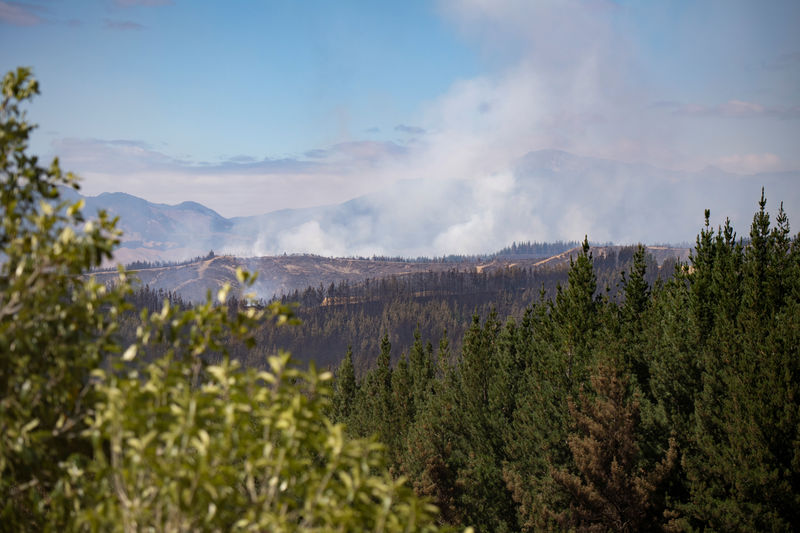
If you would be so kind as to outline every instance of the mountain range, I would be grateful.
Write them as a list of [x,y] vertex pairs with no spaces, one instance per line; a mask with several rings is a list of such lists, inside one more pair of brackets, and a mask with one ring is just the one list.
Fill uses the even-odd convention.
[[[729,216],[740,234],[746,233],[763,186],[766,190],[770,211],[776,213],[778,200],[783,201],[791,220],[800,206],[800,173],[732,174],[710,167],[698,172],[672,171],[646,165],[579,156],[561,151],[545,150],[528,153],[510,171],[475,179],[445,180],[415,178],[402,180],[377,193],[362,196],[343,203],[310,208],[281,210],[259,215],[226,218],[208,207],[189,201],[174,205],[157,204],[119,191],[84,197],[87,215],[102,208],[119,217],[124,236],[114,259],[119,262],[177,260],[206,255],[210,251],[248,257],[294,253],[310,253],[328,256],[434,256],[463,253],[483,253],[517,241],[583,240],[584,235],[597,242],[692,242],[703,222],[704,209],[711,209],[713,225],[720,224]],[[64,194],[72,200],[82,196],[72,189]]]

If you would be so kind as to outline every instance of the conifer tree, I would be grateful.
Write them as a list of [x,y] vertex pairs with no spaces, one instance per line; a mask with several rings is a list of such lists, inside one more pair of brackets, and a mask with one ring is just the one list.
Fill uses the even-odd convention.
[[[690,308],[691,295],[688,286],[688,275],[685,266],[677,265],[673,277],[663,284],[657,283],[652,291],[651,300],[644,322],[643,337],[645,341],[643,349],[648,366],[649,382],[642,387],[641,407],[643,423],[642,432],[648,434],[640,442],[642,453],[653,462],[666,453],[665,444],[670,438],[674,439],[681,454],[685,454],[690,446],[695,413],[695,400],[700,388],[703,364],[698,349],[699,333],[695,315]],[[679,461],[668,480],[667,506],[673,512],[690,498],[682,461]]]
[[355,403],[358,391],[352,358],[352,347],[348,346],[346,354],[340,365],[336,374],[335,386],[333,398],[333,408],[332,419],[336,422],[347,423],[349,419]]
[[405,354],[401,354],[400,358],[391,374],[391,386],[390,409],[387,426],[381,436],[382,441],[386,444],[389,450],[389,454],[397,466],[402,460],[403,449],[405,445],[408,431],[413,424],[415,415],[412,377],[410,372],[408,358]]
[[458,440],[458,428],[453,422],[453,411],[455,407],[450,395],[452,391],[443,382],[441,393],[431,398],[409,431],[404,452],[402,468],[403,472],[409,479],[416,493],[421,496],[429,497],[438,508],[445,523],[454,524],[463,524],[465,519],[465,510],[460,504],[458,482],[458,464],[453,454]]
[[451,357],[452,357],[447,329],[445,329],[440,339],[437,354],[436,374],[437,379],[436,383],[442,383],[445,381],[445,377],[450,373],[451,367]]
[[489,410],[493,427],[492,433],[498,438],[502,438],[507,431],[513,419],[520,383],[520,378],[525,372],[525,363],[522,353],[521,330],[512,316],[506,322],[498,336],[496,344],[496,364],[489,388]]
[[[502,464],[503,442],[493,415],[493,381],[497,368],[497,341],[501,327],[495,313],[491,313],[483,325],[477,314],[473,316],[473,323],[465,337],[461,357],[452,368],[447,362],[449,349],[445,336],[440,344],[440,363],[442,367],[442,378],[435,387],[432,383],[425,389],[427,398],[417,409],[413,424],[409,429],[402,465],[403,472],[408,475],[418,494],[431,496],[451,523],[476,525],[481,530],[508,531],[517,529],[513,504],[502,478]],[[433,379],[433,346],[422,347],[421,339],[417,337],[415,358],[422,361],[417,368],[426,369],[421,382]]]
[[601,362],[591,378],[593,395],[581,390],[578,403],[569,402],[569,409],[576,431],[569,435],[568,442],[575,466],[575,473],[564,467],[554,467],[552,474],[555,480],[569,494],[569,508],[550,511],[560,525],[571,530],[584,531],[607,531],[630,532],[663,530],[668,521],[664,514],[665,506],[663,486],[676,462],[677,456],[675,441],[671,441],[665,457],[656,465],[643,464],[637,432],[640,421],[639,400],[637,396],[629,397],[627,378],[607,362]]
[[431,346],[424,346],[421,337],[419,326],[418,324],[414,332],[414,342],[409,352],[408,361],[411,384],[410,385],[411,415],[412,421],[416,414],[422,410],[430,395],[435,372],[432,350]]
[[643,332],[645,315],[650,301],[650,288],[645,278],[646,272],[646,250],[642,244],[638,245],[633,257],[633,263],[627,276],[623,273],[624,300],[619,311],[619,316],[622,341],[622,348],[625,358],[625,363],[632,372],[641,387],[647,387],[649,380],[649,366],[644,348],[644,336]]
[[363,436],[377,434],[382,442],[387,442],[393,434],[392,421],[393,415],[392,390],[391,345],[387,332],[381,339],[380,350],[375,367],[369,371],[365,377],[362,388],[363,392],[360,410],[362,416],[361,431]]
[[645,353],[650,354],[649,367],[650,382],[645,390],[650,398],[661,406],[666,415],[666,425],[674,429],[679,438],[688,435],[694,413],[695,396],[700,387],[702,364],[697,352],[699,334],[695,315],[690,310],[690,298],[687,274],[679,265],[672,279],[655,288],[644,325]]
[[581,252],[575,261],[570,260],[570,269],[568,277],[568,289],[557,292],[555,305],[553,309],[554,325],[563,357],[562,368],[566,386],[570,388],[582,381],[587,359],[590,355],[591,344],[596,331],[598,319],[595,295],[597,288],[588,237],[585,237]]

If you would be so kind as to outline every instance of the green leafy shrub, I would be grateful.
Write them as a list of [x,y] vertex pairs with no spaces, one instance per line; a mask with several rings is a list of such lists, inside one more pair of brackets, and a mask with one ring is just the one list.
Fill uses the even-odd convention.
[[70,464],[60,493],[70,507],[69,520],[77,529],[104,530],[153,528],[166,531],[207,529],[269,531],[331,531],[335,530],[400,531],[425,530],[434,509],[417,500],[401,480],[392,480],[386,472],[381,445],[368,440],[348,440],[343,433],[343,426],[330,423],[321,413],[329,398],[328,374],[290,368],[288,354],[270,358],[271,372],[242,371],[235,362],[205,367],[199,386],[193,386],[192,367],[167,357],[126,375],[96,371],[100,398],[90,418],[88,433],[94,445],[94,459],[83,469],[77,461]]
[[87,377],[106,355],[118,350],[113,338],[128,286],[123,272],[118,285],[108,288],[80,275],[110,255],[118,237],[113,221],[102,211],[94,221],[86,222],[81,214],[81,203],[71,204],[59,201],[59,186],[76,186],[75,176],[61,171],[57,159],[47,168],[39,166],[37,157],[26,154],[28,138],[33,127],[27,123],[20,103],[38,93],[38,85],[25,68],[4,76],[0,108],[0,200],[3,209],[0,236],[0,523],[9,530],[33,528],[41,523],[50,492],[61,475],[59,464],[71,454],[87,452],[87,441],[81,436],[83,418],[96,397]]

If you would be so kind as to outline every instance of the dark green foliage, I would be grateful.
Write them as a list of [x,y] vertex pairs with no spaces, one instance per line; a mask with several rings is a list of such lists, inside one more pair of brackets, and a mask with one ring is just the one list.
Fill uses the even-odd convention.
[[[132,288],[122,269],[115,287],[100,286],[87,273],[111,253],[118,237],[107,215],[86,224],[77,205],[59,203],[59,185],[75,186],[74,178],[25,154],[30,129],[19,106],[38,89],[24,68],[3,79],[0,149],[2,219],[0,279],[0,530],[210,529],[294,530],[307,526],[327,530],[430,528],[431,509],[409,491],[432,498],[447,525],[475,525],[480,531],[613,530],[791,531],[800,529],[800,234],[793,237],[782,205],[772,225],[763,193],[746,241],[738,239],[729,221],[714,230],[707,215],[689,265],[675,265],[673,276],[663,276],[640,246],[593,258],[587,240],[568,271],[511,269],[490,273],[449,272],[309,289],[300,295],[307,326],[289,333],[264,323],[268,316],[290,321],[288,309],[278,304],[266,309],[227,298],[227,289],[201,306],[189,307],[172,294]],[[288,355],[265,359],[285,339],[329,353],[328,364],[347,350],[330,391],[327,374],[287,367]],[[271,370],[241,369],[234,358],[264,369],[268,360]],[[376,435],[384,444],[344,437]],[[436,353],[429,339],[441,339]]]
[[[689,265],[675,264],[673,276],[660,276],[642,248],[630,249],[625,273],[615,280],[603,270],[603,285],[618,289],[601,293],[593,259],[587,242],[569,270],[566,286],[556,288],[550,300],[545,289],[523,312],[512,313],[503,325],[496,311],[474,314],[459,343],[442,342],[435,362],[423,328],[411,335],[408,356],[400,357],[392,381],[395,432],[387,440],[395,461],[395,472],[405,474],[416,491],[434,499],[448,524],[472,524],[485,531],[547,530],[616,531],[653,530],[794,531],[800,522],[800,263],[800,236],[792,237],[782,207],[772,228],[762,198],[747,242],[738,239],[729,222],[714,230],[708,212]],[[384,355],[377,366],[361,380],[373,387],[377,376],[388,374]],[[366,401],[364,413],[378,411]]]
[[377,359],[376,367],[366,375],[360,387],[356,403],[359,407],[358,412],[349,418],[354,434],[365,436],[376,435],[389,447],[390,455],[394,458],[397,452],[397,435],[394,425],[396,414],[395,404],[393,400],[392,370],[391,365],[391,344],[387,334],[381,340],[381,349]]
[[626,365],[635,377],[640,386],[649,384],[649,357],[645,349],[645,341],[644,328],[647,312],[650,302],[650,287],[645,278],[646,270],[646,255],[644,247],[639,245],[633,257],[633,263],[629,275],[623,274],[622,278],[624,298],[619,310],[620,336],[623,340],[621,350],[623,352]]
[[526,241],[524,242],[515,242],[510,246],[503,249],[494,254],[494,257],[517,257],[546,258],[563,252],[580,245],[576,241],[547,243]]
[[[36,92],[36,84],[22,69],[4,78],[0,148],[2,218],[0,280],[0,529],[210,529],[294,530],[306,523],[327,530],[430,528],[431,509],[409,491],[431,498],[446,525],[475,525],[481,531],[627,531],[642,530],[791,531],[800,529],[800,235],[793,236],[782,205],[772,225],[763,192],[746,241],[738,238],[730,222],[713,229],[708,211],[689,265],[657,266],[641,246],[593,257],[587,239],[568,270],[509,269],[490,273],[434,273],[309,289],[299,295],[307,325],[287,333],[264,320],[270,316],[290,322],[290,310],[276,302],[269,309],[228,298],[225,288],[213,302],[190,308],[173,294],[132,288],[123,270],[115,287],[100,286],[86,273],[111,253],[118,236],[106,215],[85,226],[79,206],[59,203],[58,185],[74,186],[74,178],[25,154],[29,131],[18,103]],[[331,392],[327,374],[287,366],[288,356],[264,357],[285,342],[310,347],[311,358],[324,349],[330,364],[344,354]],[[235,358],[260,368],[270,365],[268,372],[239,368]],[[378,437],[384,444],[344,437]],[[528,253],[524,245],[509,253]]]
[[575,395],[587,378],[589,367],[593,360],[602,303],[595,298],[596,284],[588,243],[585,239],[582,252],[572,266],[566,289],[559,288],[554,302],[534,313],[535,319],[530,321],[532,332],[526,336],[531,344],[523,348],[529,354],[528,364],[516,403],[518,407],[513,415],[512,431],[508,432],[506,438],[509,457],[505,467],[505,479],[512,490],[525,530],[538,530],[556,526],[546,509],[563,508],[567,503],[565,494],[555,482],[552,476],[553,465],[571,465],[570,453],[566,443],[570,425],[568,403],[569,398]]
[[410,375],[408,404],[410,411],[410,419],[414,419],[416,415],[422,411],[432,393],[433,382],[435,375],[435,364],[432,344],[423,345],[419,328],[414,331],[414,342],[409,352],[408,359],[408,371]]
[[516,514],[510,494],[506,488],[502,475],[502,465],[504,458],[503,430],[505,425],[501,408],[505,392],[497,389],[501,368],[506,365],[501,360],[500,338],[502,325],[498,320],[495,312],[491,312],[482,325],[476,315],[473,319],[473,323],[465,336],[461,358],[458,362],[458,370],[451,390],[453,410],[451,414],[456,435],[453,458],[458,471],[456,482],[458,489],[458,500],[465,522],[477,526],[480,530],[503,531],[517,530]]
[[[312,287],[287,295],[280,300],[284,303],[299,302],[297,316],[303,322],[296,328],[265,328],[257,333],[258,345],[256,350],[234,355],[240,357],[248,365],[263,366],[266,356],[279,347],[285,347],[306,360],[335,369],[348,346],[352,346],[356,375],[361,377],[373,366],[382,335],[387,332],[394,347],[394,364],[402,353],[409,353],[413,342],[413,332],[418,329],[424,340],[438,340],[445,329],[449,333],[450,347],[453,354],[459,353],[464,334],[470,326],[473,312],[485,318],[493,308],[500,317],[512,316],[520,320],[531,303],[546,301],[555,297],[557,284],[566,284],[569,270],[568,265],[550,267],[546,264],[533,268],[506,268],[479,272],[453,271],[420,273],[370,280],[358,284],[343,282],[332,287]],[[610,287],[609,298],[614,301],[621,299],[619,272],[630,268],[636,247],[622,247],[608,250],[592,258],[597,287],[602,291]],[[649,253],[645,259],[647,266],[645,281],[650,284],[660,277],[669,277],[673,271],[672,262],[661,269]]]
[[[722,251],[717,255],[723,259],[713,272],[722,283],[735,276],[741,288],[721,300],[703,359],[702,388],[697,395],[692,454],[687,457],[687,471],[692,497],[686,507],[692,519],[717,529],[747,531],[778,531],[792,529],[800,523],[800,456],[797,451],[800,434],[800,370],[797,287],[798,283],[798,236],[790,241],[788,222],[781,210],[778,227],[772,229],[765,209],[766,201],[762,194],[759,211],[754,216],[748,245],[731,246],[726,233],[721,245],[737,256],[733,262]],[[731,273],[730,262],[738,269]]]

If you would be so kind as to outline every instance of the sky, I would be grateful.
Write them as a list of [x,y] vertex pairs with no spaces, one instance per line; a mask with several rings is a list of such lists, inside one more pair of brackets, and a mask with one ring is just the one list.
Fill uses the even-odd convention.
[[43,91],[28,112],[39,126],[30,149],[39,154],[60,157],[64,167],[82,175],[85,194],[124,191],[157,202],[198,201],[227,217],[330,204],[386,189],[399,180],[481,180],[510,173],[525,154],[545,148],[686,172],[712,167],[739,174],[800,170],[800,2],[793,0],[750,1],[494,0],[373,2],[337,1],[42,0],[0,3],[0,70],[31,65]]

